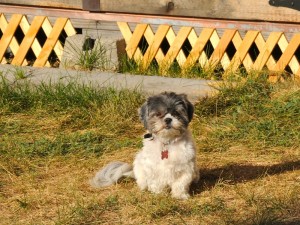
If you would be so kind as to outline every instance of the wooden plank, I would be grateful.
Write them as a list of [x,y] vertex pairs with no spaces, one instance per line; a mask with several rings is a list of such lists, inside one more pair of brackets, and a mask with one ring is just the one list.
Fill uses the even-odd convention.
[[[1,45],[0,52],[0,63],[2,60],[6,50],[9,46],[11,42],[14,37],[14,34],[23,16],[23,15],[18,14],[14,14],[9,23],[5,29],[4,29],[2,37],[0,41],[0,47]],[[5,28],[5,23],[4,21],[1,25],[1,27],[4,26]]]
[[117,24],[125,40],[126,44],[128,44],[132,36],[132,33],[129,26],[127,22],[117,22]]
[[[173,8],[168,8],[168,1],[156,0],[158,1],[148,0],[141,1],[139,0],[100,0],[100,10],[106,12],[116,12],[131,13],[146,14],[161,15],[182,16],[208,18],[229,19],[245,20],[268,21],[300,22],[300,10],[281,7],[270,6],[269,1],[255,0],[250,1],[228,0],[216,0],[212,1],[202,0],[189,0],[188,2],[179,0],[171,1],[175,4]],[[245,29],[249,30],[251,29],[247,28]]]
[[[30,27],[30,24],[29,24],[27,16],[23,16],[21,21],[19,25],[24,35],[26,34]],[[24,66],[28,65],[28,63],[26,59],[23,59],[22,65],[21,63],[20,65]],[[16,56],[19,49],[19,45],[14,54],[14,58]],[[23,39],[22,42],[24,39],[23,37]]]
[[[240,47],[243,41],[242,36],[241,38],[240,32],[244,32],[243,31],[240,31],[236,32],[236,33],[233,39],[232,40],[235,47],[237,49]],[[248,52],[244,60],[251,61],[251,58],[249,53]]]
[[[49,38],[53,29],[53,28],[48,18],[49,17],[47,17],[44,22],[42,26],[42,28],[44,31],[47,37],[47,39]],[[61,58],[63,50],[63,48],[60,42],[58,40],[55,44],[53,49],[54,51],[61,60]],[[48,60],[45,65],[46,67],[50,67],[51,66]],[[67,20],[67,18],[58,18],[60,19]],[[57,19],[54,24],[56,23],[58,19]]]
[[133,58],[134,55],[143,36],[146,29],[148,25],[146,24],[138,24],[135,29],[126,47],[126,51],[130,59]]
[[22,28],[27,30],[24,37],[19,49],[14,57],[11,64],[16,65],[22,65],[28,51],[32,45],[34,41],[39,42],[36,40],[36,36],[43,23],[45,19],[45,17],[43,16],[39,16],[35,17],[30,26],[31,27],[25,28],[24,27]]
[[[40,53],[42,48],[38,40],[37,39],[36,37],[33,41],[32,46],[31,44],[31,48],[36,58],[37,56],[38,58],[38,56]],[[30,26],[27,20],[27,23],[22,23],[20,24],[21,28],[25,34],[26,29],[28,31]],[[49,62],[47,65],[51,66],[50,65]],[[32,22],[34,19],[33,17],[33,19]]]
[[[226,30],[222,36],[215,49],[209,60],[209,64],[212,65],[217,65],[221,60],[226,52],[226,50],[228,46],[232,40],[234,36],[237,31],[235,30]],[[225,70],[226,69],[230,62],[230,60],[228,56],[226,56],[222,64]]]
[[[216,30],[215,30],[212,35],[210,39],[212,45],[214,49],[214,53],[218,47],[219,45],[220,47],[220,38]],[[222,67],[225,69],[228,67],[230,60],[226,52],[224,52],[223,56],[220,62],[221,62]],[[205,68],[210,70],[215,68],[216,67],[218,62],[214,62],[213,60],[209,59],[204,66]],[[212,55],[211,58],[213,55],[212,53]]]
[[[264,42],[262,49],[260,49],[260,52],[255,62],[254,61],[253,69],[256,70],[261,70],[266,65],[270,58],[273,58],[272,55],[271,54],[274,48],[277,44],[280,38],[283,33],[281,32],[274,32],[270,34],[270,35],[266,42],[265,44]],[[273,63],[275,66],[275,62],[274,59],[273,59],[271,64],[268,65],[268,69]],[[260,46],[262,45],[257,45]]]
[[163,40],[166,36],[170,28],[170,26],[168,25],[160,25],[157,31],[156,32],[152,43],[150,43],[148,48],[143,58],[143,67],[144,69],[148,68],[149,65],[157,53]]
[[[263,1],[259,0],[252,0],[250,4],[249,1],[227,0],[228,1],[220,0],[209,1],[205,0],[189,0],[188,2],[180,0],[173,0],[174,6],[173,10],[167,7],[169,1],[155,0],[157,1],[147,0],[142,1],[138,0],[100,0],[100,10],[104,12],[131,13],[138,14],[147,14],[160,15],[175,16],[222,19],[246,20],[263,21],[286,22],[300,22],[300,12],[298,7],[294,9],[282,7],[275,7],[270,5],[268,0]],[[77,9],[82,9],[82,0],[30,0],[32,1],[24,0],[0,0],[0,4],[10,4],[34,6]],[[253,29],[250,24],[244,28],[248,30]],[[58,15],[56,16],[60,17],[63,15]],[[51,15],[41,14],[47,16]]]
[[70,20],[68,18],[68,20],[64,28],[65,31],[68,37],[72,36],[76,34],[76,31],[73,26]]
[[[4,18],[4,16],[1,12],[0,15],[0,31],[2,26],[1,18]],[[5,58],[2,58],[2,60],[0,60],[0,64],[6,64],[7,62]]]
[[193,28],[190,33],[188,37],[188,39],[193,49],[193,47],[194,47],[196,43],[198,38],[197,34],[195,30],[195,28]]
[[[192,29],[192,27],[182,27],[176,36],[165,57],[162,63],[165,65],[165,69],[168,69],[178,55],[181,50],[182,46],[190,33]],[[181,61],[185,60],[181,57],[180,59],[179,57],[179,65],[183,64],[183,62]]]
[[[209,40],[212,35],[215,31],[215,29],[209,28],[204,28],[200,34],[199,38],[197,40],[194,45],[188,57],[185,63],[184,68],[187,68],[195,63],[199,58],[203,51],[206,44]],[[206,59],[207,61],[207,58]]]
[[[3,14],[1,12],[0,15],[0,30],[2,30],[3,29],[4,31],[3,24],[2,20],[4,19],[6,23],[7,22]],[[2,60],[0,60],[0,64],[6,64],[7,62],[5,58],[2,58]],[[7,27],[7,24],[6,25]]]
[[[259,51],[259,53],[266,51],[265,50],[266,42],[261,32],[260,32],[255,40],[255,43]],[[264,66],[267,66],[267,68],[272,68],[274,67],[276,63],[274,58],[271,54],[271,52]],[[254,61],[253,65],[254,67],[255,62]],[[268,54],[268,52],[266,52],[264,53]],[[253,67],[252,67],[254,70],[256,70]],[[273,32],[271,33],[275,33],[277,32]],[[259,57],[260,53],[259,55],[256,57]],[[266,38],[269,39],[269,37]],[[270,33],[269,36],[271,35]]]
[[[152,43],[154,40],[154,34],[152,29],[150,25],[149,25],[146,30],[144,34],[144,36],[146,40],[148,43]],[[163,52],[161,48],[160,47],[156,55],[155,56],[156,62],[157,60],[158,65],[162,65],[161,64],[164,58],[165,57]]]
[[84,0],[29,0],[31,1],[25,0],[0,0],[0,4],[13,4],[22,5],[39,6],[50,7],[63,8],[78,9],[82,9],[82,1]]
[[[42,28],[47,37],[48,38],[51,32],[52,28],[52,26],[50,22],[48,17],[46,17],[42,25]],[[40,46],[36,46],[36,53],[37,51],[36,58],[37,56],[37,59],[40,54],[42,50],[42,46],[38,45]],[[51,66],[49,61],[47,60],[46,64],[45,65],[46,67],[50,67]],[[56,19],[54,22],[55,24]]]
[[43,47],[41,52],[37,58],[33,66],[36,67],[43,67],[46,63],[51,52],[55,47],[58,41],[59,36],[64,28],[65,24],[66,24],[68,19],[64,18],[58,18],[53,27]]
[[[18,50],[19,50],[19,44],[17,40],[14,35],[11,41],[11,42],[9,46],[11,51],[13,52],[14,56],[16,55]],[[22,28],[24,27],[23,25],[28,22],[26,18],[26,16],[23,16],[19,24],[19,25],[21,28],[24,34],[26,34],[27,30]],[[25,60],[24,58],[22,66],[23,65],[24,66],[28,65],[28,63],[26,59]]]
[[[166,38],[170,46],[171,46],[175,43],[176,35],[174,31],[174,29],[175,28],[171,27],[170,28],[166,35]],[[180,49],[177,55],[176,59],[179,65],[182,66],[186,59],[186,58],[182,49]],[[163,65],[162,68],[165,70],[163,71],[164,70],[160,71],[164,74],[167,70],[166,70],[168,65],[167,63],[167,65]]]
[[[117,23],[120,30],[125,40],[126,44],[128,44],[129,43],[131,38],[132,38],[132,33],[128,24],[129,23],[123,22],[119,22]],[[141,59],[142,58],[142,54],[139,48],[137,48],[134,55],[134,59],[137,61]],[[128,56],[128,53],[127,54]]]
[[[288,40],[287,39],[285,34],[283,34],[279,40],[278,43],[278,45],[282,52],[285,52],[289,44]],[[296,70],[295,65],[299,64],[298,63],[298,61],[295,55],[291,57],[291,59],[288,65],[289,65],[292,70],[292,71]],[[274,68],[271,69],[274,70]]]
[[249,59],[250,58],[247,59],[246,57],[251,46],[255,40],[259,32],[260,31],[248,31],[246,35],[237,50],[237,51],[231,61],[229,67],[231,71],[235,71],[239,66],[242,62],[247,70],[248,70],[251,68],[252,64],[253,63],[251,58]]
[[[274,69],[276,71],[283,71],[288,64],[289,64],[291,60],[294,56],[295,51],[296,51],[300,44],[300,34],[295,34],[291,41],[290,42],[280,58],[277,63]],[[296,70],[295,74],[297,72]]]
[[288,33],[293,33],[300,32],[300,26],[296,23],[273,23],[261,21],[226,20],[218,19],[213,19],[209,17],[203,18],[188,18],[183,16],[181,17],[175,17],[159,15],[159,17],[150,15],[135,15],[115,13],[94,13],[85,11],[71,10],[59,10],[51,8],[46,8],[24,7],[8,5],[1,5],[1,12],[6,14],[14,14],[12,13],[31,15],[42,15],[54,18],[55,17],[67,17],[71,19],[73,24],[76,28],[99,29],[103,23],[110,21],[117,22],[144,23],[161,25],[159,24],[169,24],[173,26],[189,26],[202,28],[205,27],[213,27],[217,29],[226,29],[249,30],[258,30],[266,32],[270,32],[279,31],[284,32],[288,37]]

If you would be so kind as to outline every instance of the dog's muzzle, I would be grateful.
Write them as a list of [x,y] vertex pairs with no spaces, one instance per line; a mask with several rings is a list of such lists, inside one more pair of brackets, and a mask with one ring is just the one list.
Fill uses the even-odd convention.
[[167,117],[167,118],[164,119],[164,121],[166,125],[166,129],[168,129],[172,128],[171,123],[172,125],[172,118]]

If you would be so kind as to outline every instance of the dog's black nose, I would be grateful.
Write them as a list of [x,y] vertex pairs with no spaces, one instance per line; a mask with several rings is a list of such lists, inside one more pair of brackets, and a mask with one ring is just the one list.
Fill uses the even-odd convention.
[[172,121],[172,119],[170,118],[165,118],[164,120],[166,124],[170,124]]

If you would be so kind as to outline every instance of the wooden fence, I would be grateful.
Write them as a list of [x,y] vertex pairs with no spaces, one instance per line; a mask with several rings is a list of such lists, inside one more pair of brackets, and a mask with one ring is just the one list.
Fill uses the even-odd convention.
[[[29,65],[31,64],[36,67],[50,66],[49,58],[51,53],[55,54],[55,58],[60,61],[63,53],[63,45],[60,40],[62,33],[66,36],[74,35],[76,32],[69,19],[67,18],[58,18],[52,26],[48,18],[44,16],[35,16],[30,23],[25,15],[17,14],[11,16],[9,23],[3,14],[0,14],[0,30],[2,34],[0,41],[0,63],[10,63],[14,65]],[[4,58],[5,54],[9,49],[13,55],[8,58]],[[27,58],[29,51],[32,51],[31,58]]]
[[289,41],[283,32],[271,32],[265,41],[265,39],[260,31],[250,30],[242,37],[239,31],[234,29],[227,29],[220,35],[215,28],[203,28],[198,35],[193,27],[181,27],[177,34],[170,25],[160,25],[154,33],[150,24],[138,24],[132,32],[127,22],[119,22],[118,25],[127,44],[126,49],[128,57],[141,64],[145,70],[154,61],[160,66],[162,71],[167,70],[173,63],[177,63],[182,69],[197,65],[204,69],[213,69],[220,66],[226,72],[233,72],[243,66],[247,71],[254,70],[259,70],[266,68],[272,71],[277,71],[281,72],[286,70],[300,77],[299,53],[300,37],[300,33],[295,33]]
[[[300,77],[300,66],[299,62],[300,54],[300,33],[294,33],[288,37],[282,32],[270,32],[267,34],[257,30],[241,31],[237,29],[223,29],[221,33],[219,29],[212,28],[184,26],[176,26],[176,29],[170,25],[162,24],[158,26],[154,26],[149,24],[139,23],[134,27],[130,26],[127,22],[116,22],[126,42],[126,51],[129,58],[134,60],[142,65],[143,69],[147,69],[152,62],[159,66],[161,71],[165,73],[175,62],[183,70],[193,66],[197,66],[204,70],[212,70],[216,69],[224,71],[225,76],[228,72],[234,72],[239,69],[244,68],[246,71],[266,69],[279,72],[287,71]],[[49,19],[45,16],[35,16],[29,21],[27,16],[19,14],[13,14],[8,22],[4,14],[0,14],[0,63],[10,63],[14,65],[31,65],[36,67],[51,66],[51,55],[54,55],[60,63],[63,52],[63,41],[60,40],[62,36],[67,37],[75,34],[76,32],[71,22],[68,18],[58,18],[50,23]],[[9,58],[4,57],[9,49],[13,56]],[[41,36],[44,36],[44,40],[40,40]],[[31,53],[31,57],[27,56]]]

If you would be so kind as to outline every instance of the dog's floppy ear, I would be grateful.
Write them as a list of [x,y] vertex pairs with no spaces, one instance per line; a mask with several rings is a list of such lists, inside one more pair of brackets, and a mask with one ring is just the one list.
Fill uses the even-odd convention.
[[187,99],[187,95],[183,94],[182,95],[181,94],[182,98],[184,101],[186,105],[188,118],[189,120],[190,123],[193,117],[194,111],[194,107],[192,103]]
[[189,101],[187,99],[187,110],[188,114],[189,122],[192,120],[194,112],[194,108],[193,104]]
[[141,107],[138,111],[140,121],[143,123],[145,128],[147,129],[147,125],[148,111],[148,102],[146,101]]

